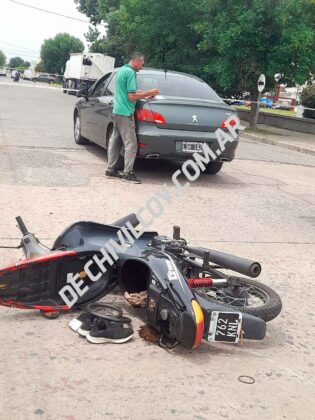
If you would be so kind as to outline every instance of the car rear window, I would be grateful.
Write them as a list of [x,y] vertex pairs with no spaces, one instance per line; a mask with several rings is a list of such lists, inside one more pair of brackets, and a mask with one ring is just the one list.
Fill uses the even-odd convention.
[[141,73],[137,75],[138,90],[148,90],[154,88],[160,89],[161,95],[168,96],[186,97],[204,99],[223,102],[211,87],[204,82],[200,80],[182,75],[167,73],[153,73],[151,74]]

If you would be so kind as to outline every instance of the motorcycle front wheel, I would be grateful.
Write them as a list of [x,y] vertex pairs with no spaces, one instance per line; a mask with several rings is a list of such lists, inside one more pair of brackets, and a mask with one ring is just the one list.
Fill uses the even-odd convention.
[[282,307],[282,303],[278,294],[269,287],[259,282],[245,278],[239,278],[237,282],[232,284],[220,284],[209,287],[195,288],[194,292],[205,299],[214,302],[222,304],[229,308],[242,312],[247,313],[260,318],[267,322],[277,317],[281,311]]

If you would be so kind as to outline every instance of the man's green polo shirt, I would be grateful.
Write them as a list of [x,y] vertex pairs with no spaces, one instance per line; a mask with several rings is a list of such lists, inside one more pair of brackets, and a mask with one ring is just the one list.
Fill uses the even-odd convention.
[[116,76],[114,98],[114,104],[113,113],[118,115],[127,116],[133,116],[135,109],[136,101],[130,101],[128,98],[128,93],[133,93],[137,91],[136,72],[128,63],[120,68],[117,72]]

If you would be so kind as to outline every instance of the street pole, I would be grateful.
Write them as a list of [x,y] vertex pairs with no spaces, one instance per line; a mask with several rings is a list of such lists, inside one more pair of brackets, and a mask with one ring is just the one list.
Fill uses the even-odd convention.
[[261,74],[258,79],[257,90],[258,88],[258,96],[257,100],[256,109],[253,126],[253,129],[256,130],[258,121],[260,106],[260,104],[261,94],[265,87],[266,82],[266,78],[264,74]]
[[256,107],[256,111],[254,119],[253,129],[256,130],[257,127],[259,114],[260,106],[261,92],[259,92],[258,95]]

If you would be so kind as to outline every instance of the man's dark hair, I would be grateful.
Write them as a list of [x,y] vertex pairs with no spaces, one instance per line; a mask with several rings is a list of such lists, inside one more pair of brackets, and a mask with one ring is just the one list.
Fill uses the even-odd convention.
[[139,51],[136,51],[132,53],[130,57],[130,60],[140,59],[144,59],[145,57],[143,53]]

